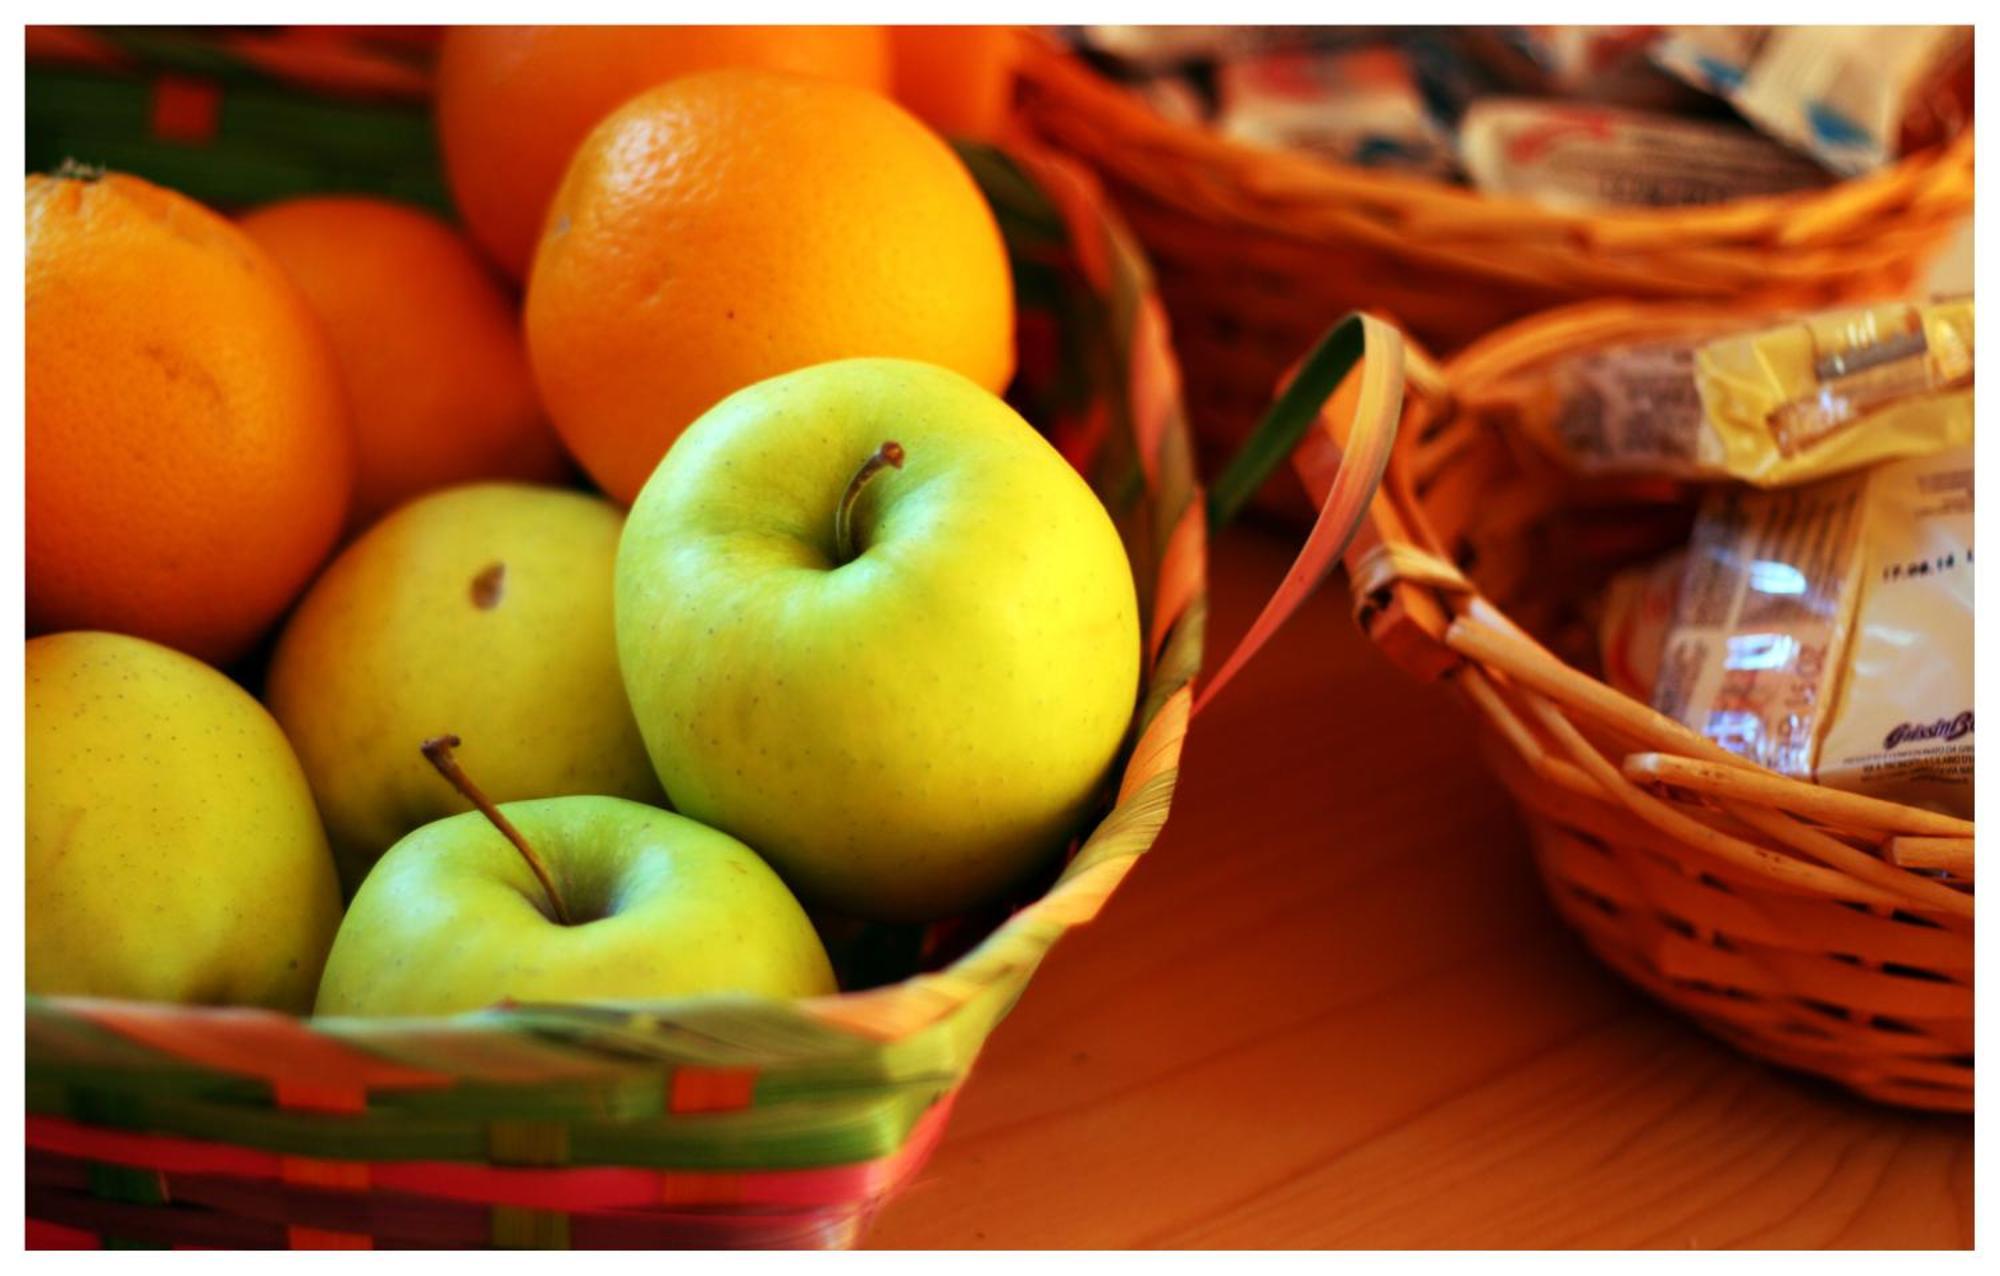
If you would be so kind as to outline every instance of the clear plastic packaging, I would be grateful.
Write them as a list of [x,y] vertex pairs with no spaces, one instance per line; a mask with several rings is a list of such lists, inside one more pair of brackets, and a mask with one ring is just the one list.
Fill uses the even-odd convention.
[[1711,492],[1697,519],[1676,608],[1653,694],[1654,707],[1755,763],[1804,780],[1814,777],[1815,744],[1837,684],[1861,577],[1861,528],[1867,476],[1856,474],[1805,487],[1768,491],[1726,486]]
[[[1973,458],[1968,445],[1796,488],[1762,491],[1731,486],[1711,491],[1697,522],[1651,691],[1654,707],[1755,763],[1800,779],[1970,818],[1973,804]],[[1655,565],[1613,584],[1603,629],[1607,675],[1645,667],[1643,609],[1663,588]]]
[[1734,479],[1765,487],[1803,483],[1889,460],[1934,453],[1967,443],[1973,432],[1974,305],[1969,297],[1920,304],[1896,301],[1750,325],[1719,320],[1716,335],[1689,341],[1614,348],[1582,354],[1555,367],[1549,379],[1548,400],[1523,419],[1528,432],[1566,463],[1587,473],[1642,474],[1697,480]]

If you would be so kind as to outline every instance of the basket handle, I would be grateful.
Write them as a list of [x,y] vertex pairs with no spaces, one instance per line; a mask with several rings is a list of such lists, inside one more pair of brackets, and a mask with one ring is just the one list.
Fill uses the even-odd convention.
[[[1317,342],[1212,488],[1208,504],[1208,525],[1217,529],[1233,518],[1273,471],[1290,457],[1316,424],[1340,447],[1340,463],[1300,553],[1250,629],[1197,697],[1193,710],[1198,713],[1241,670],[1330,572],[1362,526],[1385,469],[1401,417],[1404,389],[1404,342],[1395,327],[1357,311],[1343,318]],[[1343,440],[1322,411],[1357,363],[1361,364],[1361,380],[1352,423]]]

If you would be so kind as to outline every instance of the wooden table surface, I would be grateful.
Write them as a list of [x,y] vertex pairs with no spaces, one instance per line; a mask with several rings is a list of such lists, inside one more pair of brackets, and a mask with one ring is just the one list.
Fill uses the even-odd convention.
[[[1600,969],[1544,903],[1506,794],[1479,767],[1457,706],[1444,689],[1414,685],[1375,653],[1352,625],[1339,587],[1325,589],[1193,728],[1169,827],[1097,921],[1060,943],[975,1067],[944,1141],[921,1178],[882,1214],[868,1240],[875,1247],[1964,1247],[1972,1242],[1972,1122],[1886,1110],[1748,1060],[1651,1003]],[[1282,574],[1292,542],[1262,531],[1231,531],[1214,548],[1210,662],[1220,657]]]

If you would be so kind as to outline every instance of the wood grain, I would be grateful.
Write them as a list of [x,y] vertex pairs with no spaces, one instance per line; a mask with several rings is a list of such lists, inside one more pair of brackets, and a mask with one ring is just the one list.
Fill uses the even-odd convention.
[[[871,1231],[873,1247],[1965,1247],[1972,1241],[1972,1122],[1903,1114],[1749,1061],[1633,992],[1599,968],[1544,903],[1505,793],[1478,766],[1460,709],[1442,688],[1414,686],[1371,650],[1348,619],[1345,595],[1329,587],[1195,724],[1169,828],[1100,920],[1062,943],[985,1050],[932,1165]],[[1282,575],[1293,542],[1251,529],[1220,536],[1214,548],[1210,660],[1219,659]]]

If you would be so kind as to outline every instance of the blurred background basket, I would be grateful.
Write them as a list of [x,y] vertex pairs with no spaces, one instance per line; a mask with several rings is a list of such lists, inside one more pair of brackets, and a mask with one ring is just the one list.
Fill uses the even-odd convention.
[[[1145,678],[1119,774],[1084,834],[1030,896],[930,929],[875,927],[828,937],[849,993],[795,1004],[722,997],[636,1006],[515,1006],[437,1020],[306,1020],[260,1011],[31,997],[26,1021],[26,1239],[31,1247],[715,1247],[847,1244],[924,1162],[982,1045],[1062,933],[1092,918],[1159,832],[1169,809],[1201,646],[1206,572],[1201,512],[1172,353],[1145,263],[1073,163],[1031,149],[966,147],[962,153],[995,208],[1015,266],[1022,372],[1009,395],[1087,477],[1120,527],[1140,590]],[[109,162],[225,206],[314,190],[365,190],[439,202],[421,72],[397,74],[406,50],[363,48],[348,37],[309,37],[304,60],[251,32],[248,47],[187,33],[95,35],[29,76],[30,161]]]
[[[1594,641],[1579,609],[1614,569],[1686,542],[1694,489],[1674,482],[1571,478],[1519,432],[1520,404],[1549,363],[1592,347],[1687,337],[1741,311],[1597,301],[1522,321],[1470,346],[1440,368],[1411,351],[1407,405],[1370,521],[1345,554],[1359,620],[1391,659],[1421,679],[1444,678],[1462,694],[1478,724],[1483,752],[1522,810],[1550,899],[1593,950],[1618,973],[1750,1054],[1831,1079],[1879,1101],[1922,1108],[1969,1112],[1973,1103],[1973,824],[1925,810],[1817,787],[1758,768],[1580,670]],[[1348,412],[1334,408],[1297,451],[1297,469],[1316,498],[1328,488]]]
[[1559,212],[1408,174],[1342,166],[1312,155],[1252,147],[1199,126],[1166,119],[1133,90],[1106,78],[1052,38],[1026,40],[1017,107],[1021,126],[1095,170],[1154,262],[1187,377],[1187,397],[1207,472],[1236,449],[1267,404],[1270,388],[1334,317],[1356,309],[1382,314],[1437,353],[1448,353],[1511,320],[1564,304],[1597,297],[1722,301],[1758,309],[1813,308],[1850,298],[1901,294],[1973,207],[1972,132],[1871,175],[1810,192],[1703,207],[1589,213]]

